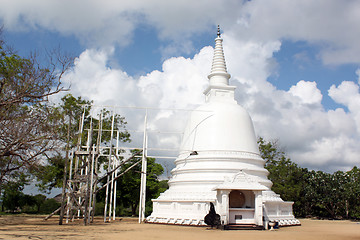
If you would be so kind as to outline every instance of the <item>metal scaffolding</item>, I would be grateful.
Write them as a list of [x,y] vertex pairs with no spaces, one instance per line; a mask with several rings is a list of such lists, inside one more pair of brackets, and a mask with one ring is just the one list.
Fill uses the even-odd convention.
[[[164,158],[173,158],[175,157],[153,156],[148,156],[148,132],[147,128],[148,114],[148,109],[143,108],[140,110],[145,110],[142,147],[134,148],[124,147],[120,146],[120,137],[121,131],[114,125],[115,119],[115,107],[111,106],[111,129],[104,129],[104,108],[100,112],[97,127],[94,129],[94,118],[90,115],[90,120],[87,125],[89,127],[85,130],[85,105],[82,116],[80,117],[78,139],[76,147],[71,153],[67,154],[64,172],[64,177],[61,207],[51,214],[47,218],[60,211],[59,224],[62,224],[65,217],[66,224],[76,218],[83,218],[85,226],[93,221],[95,212],[96,194],[101,190],[105,189],[104,222],[115,220],[117,179],[136,166],[141,163],[141,180],[139,206],[139,223],[143,222],[145,218],[146,183],[147,167],[147,157]],[[100,170],[99,157],[106,158],[106,165],[105,170]],[[137,161],[125,169],[122,167],[135,157]],[[104,144],[104,133],[110,135],[110,139]],[[106,178],[106,182],[100,188],[99,183],[104,181]],[[157,149],[163,151],[169,149]]]

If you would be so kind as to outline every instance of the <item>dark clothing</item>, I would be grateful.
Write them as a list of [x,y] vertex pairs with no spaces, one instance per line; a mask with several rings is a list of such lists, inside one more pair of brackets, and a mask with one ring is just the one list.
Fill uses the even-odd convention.
[[217,227],[221,225],[221,222],[220,215],[216,213],[214,205],[211,201],[210,204],[210,209],[209,213],[205,216],[204,221],[206,224],[211,226],[212,229],[214,226],[218,226]]

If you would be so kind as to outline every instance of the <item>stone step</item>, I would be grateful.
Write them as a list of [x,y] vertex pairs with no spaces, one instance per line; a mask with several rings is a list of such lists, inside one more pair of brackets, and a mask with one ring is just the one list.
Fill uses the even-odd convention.
[[224,226],[224,230],[264,230],[264,227],[263,226],[259,226],[254,224],[229,224]]

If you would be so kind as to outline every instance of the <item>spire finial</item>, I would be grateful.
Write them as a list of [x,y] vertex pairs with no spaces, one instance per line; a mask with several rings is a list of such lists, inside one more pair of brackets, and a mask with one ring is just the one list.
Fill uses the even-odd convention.
[[228,81],[230,77],[230,76],[227,72],[226,66],[223,49],[222,43],[223,39],[221,38],[220,27],[218,24],[218,28],[217,37],[215,40],[215,44],[214,53],[211,71],[208,77],[210,81],[210,85],[224,85],[222,86],[228,85]]

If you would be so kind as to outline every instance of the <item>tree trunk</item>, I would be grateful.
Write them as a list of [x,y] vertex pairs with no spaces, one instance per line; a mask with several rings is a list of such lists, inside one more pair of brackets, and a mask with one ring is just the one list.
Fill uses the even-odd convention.
[[346,215],[347,220],[349,217],[349,204],[348,200],[345,201]]
[[136,216],[136,211],[138,204],[139,203],[135,203],[131,205],[132,211],[132,216]]
[[328,214],[329,212],[333,219],[337,218],[336,217],[335,210],[333,204],[331,203],[330,202],[329,206],[326,204],[324,205],[326,210],[327,210]]

